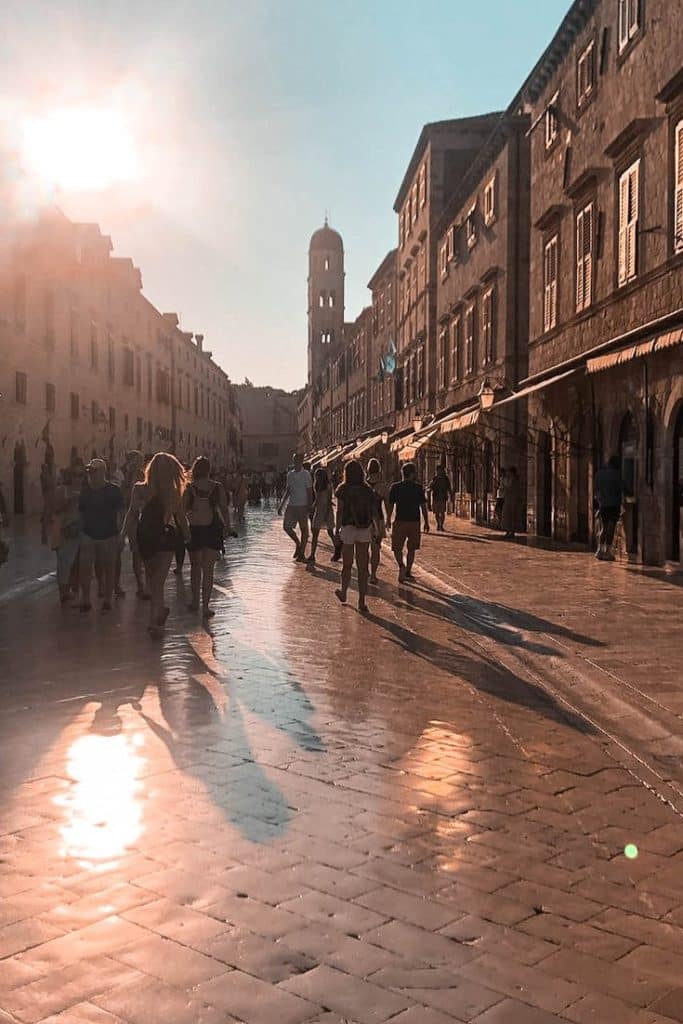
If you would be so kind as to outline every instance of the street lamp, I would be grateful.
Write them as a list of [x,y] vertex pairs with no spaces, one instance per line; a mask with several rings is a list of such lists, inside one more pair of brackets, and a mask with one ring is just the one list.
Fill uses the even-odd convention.
[[489,411],[495,401],[495,391],[487,377],[483,382],[478,393],[480,408],[484,411]]

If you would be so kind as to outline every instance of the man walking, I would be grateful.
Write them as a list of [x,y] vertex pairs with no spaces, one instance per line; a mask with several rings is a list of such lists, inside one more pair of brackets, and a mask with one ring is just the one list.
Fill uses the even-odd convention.
[[429,493],[431,505],[436,521],[438,532],[444,532],[444,526],[448,500],[453,500],[453,492],[451,484],[444,465],[439,465],[436,472],[429,485]]
[[[308,520],[313,501],[313,487],[311,473],[304,468],[302,458],[298,452],[292,456],[293,467],[287,474],[286,486],[284,494],[278,505],[278,514],[281,514],[284,503],[289,500],[284,515],[283,528],[295,545],[294,560],[301,562],[305,562],[305,551],[308,540],[309,532]],[[300,536],[295,532],[298,524],[300,531]]]
[[90,594],[93,566],[101,583],[103,600],[102,612],[110,611],[114,587],[116,562],[119,546],[119,534],[124,505],[122,490],[107,479],[107,469],[105,461],[96,457],[86,466],[87,484],[81,493],[79,501],[79,510],[82,526],[80,553],[81,587],[81,611],[86,612],[91,609]]
[[[421,538],[420,525],[420,513],[422,513],[425,533],[430,531],[426,495],[422,486],[416,479],[416,471],[414,463],[405,463],[402,468],[402,481],[393,484],[390,489],[387,504],[387,528],[392,530],[392,550],[399,568],[399,583],[413,580],[412,570],[416,552],[420,547]],[[407,546],[406,562],[403,561],[404,546]],[[392,516],[395,507],[396,515],[392,529]]]
[[613,561],[615,557],[612,548],[616,526],[621,513],[624,489],[621,473],[621,462],[619,456],[612,456],[606,465],[596,472],[595,483],[595,493],[601,524],[600,528],[598,549],[596,555],[599,560],[606,560]]

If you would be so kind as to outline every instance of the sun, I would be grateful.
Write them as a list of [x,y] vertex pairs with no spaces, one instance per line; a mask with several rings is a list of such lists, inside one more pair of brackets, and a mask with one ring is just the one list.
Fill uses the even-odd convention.
[[132,132],[125,116],[119,111],[82,107],[55,111],[25,121],[22,127],[23,158],[27,171],[43,182],[62,191],[100,190],[135,178],[138,170],[137,152]]

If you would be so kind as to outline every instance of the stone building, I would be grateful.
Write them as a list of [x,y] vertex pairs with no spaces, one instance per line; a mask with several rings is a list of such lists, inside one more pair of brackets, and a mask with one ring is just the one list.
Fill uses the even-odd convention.
[[492,518],[501,468],[514,465],[523,473],[526,461],[526,433],[525,410],[522,403],[499,404],[527,374],[529,235],[529,167],[528,118],[508,115],[500,119],[463,178],[436,228],[438,267],[436,291],[436,315],[437,321],[435,395],[436,418],[420,431],[412,448],[416,452],[421,441],[427,464],[424,475],[431,475],[437,460],[445,460],[453,480],[458,514],[486,522]]
[[683,23],[678,5],[662,0],[577,0],[523,87],[519,100],[531,117],[531,213],[529,375],[521,390],[528,395],[530,438],[528,517],[530,531],[565,541],[590,542],[593,534],[593,481],[595,469],[611,455],[618,454],[628,493],[621,546],[624,556],[653,563],[681,559],[681,504],[683,496]]
[[434,410],[436,378],[436,311],[437,241],[435,229],[447,204],[476,154],[492,131],[500,115],[492,114],[478,117],[444,121],[428,124],[423,128],[394,202],[394,209],[398,216],[398,312],[398,362],[397,427],[404,428]]
[[112,241],[93,224],[75,224],[56,210],[50,210],[34,222],[21,224],[5,234],[0,265],[0,476],[10,513],[34,513],[41,507],[40,473],[44,462],[58,470],[77,456],[87,461],[96,454],[120,465],[126,451],[136,447],[149,454],[161,449],[174,450],[186,461],[204,452],[217,464],[226,465],[237,455],[239,422],[230,379],[202,348],[201,337],[180,331],[176,315],[160,313],[142,294],[141,273],[129,259],[111,257]]
[[397,279],[397,249],[389,252],[376,270],[368,283],[372,298],[372,332],[369,355],[369,405],[368,426],[380,430],[395,424],[396,390],[395,371],[397,351],[396,337]]
[[297,408],[301,394],[297,392],[288,393],[283,390],[267,386],[259,387],[246,383],[236,386],[236,390],[242,425],[242,451],[241,460],[247,470],[261,472],[271,468],[281,472],[289,466],[292,452],[298,447]]

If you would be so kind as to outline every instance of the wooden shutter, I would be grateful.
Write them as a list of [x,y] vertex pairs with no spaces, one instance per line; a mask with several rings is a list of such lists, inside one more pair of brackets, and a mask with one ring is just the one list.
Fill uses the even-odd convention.
[[556,236],[547,243],[545,248],[544,271],[544,331],[548,331],[556,326],[557,302],[558,242]]
[[618,0],[618,34],[619,38],[618,43],[620,51],[624,49],[628,42],[629,38],[629,0]]
[[676,125],[675,140],[675,155],[674,218],[674,251],[679,252],[683,251],[683,120]]
[[633,279],[637,273],[637,236],[639,209],[639,162],[630,167],[621,177],[619,184],[619,226],[618,249],[618,284],[623,284]]
[[580,211],[577,216],[576,225],[576,307],[577,311],[581,311],[584,307],[584,285],[583,262],[582,256],[584,243],[583,241],[584,229],[584,211]]
[[593,204],[591,203],[578,213],[576,224],[576,306],[577,312],[585,309],[592,303],[593,256]]

